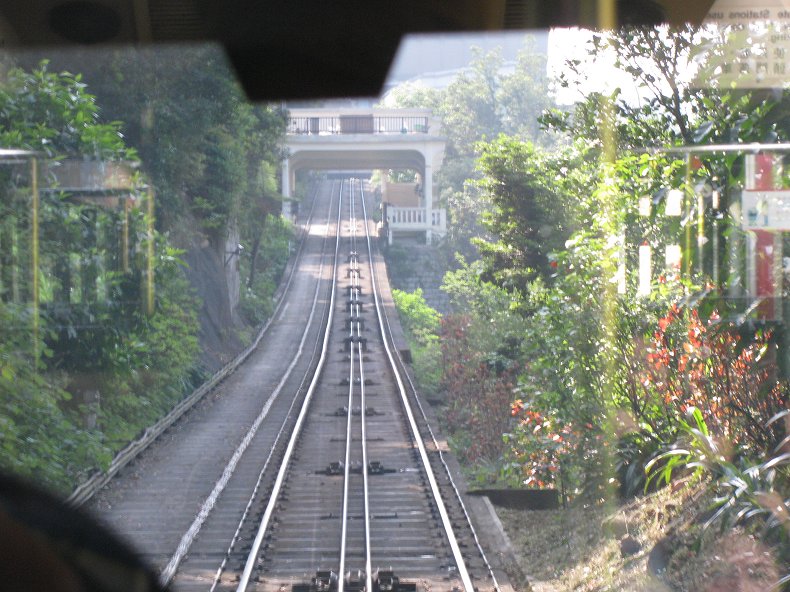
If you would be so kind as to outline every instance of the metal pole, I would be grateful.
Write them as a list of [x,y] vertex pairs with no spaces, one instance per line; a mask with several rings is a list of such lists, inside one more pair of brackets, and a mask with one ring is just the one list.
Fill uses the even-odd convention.
[[129,196],[123,197],[123,210],[122,233],[122,271],[127,274],[129,270]]
[[149,186],[147,196],[147,242],[146,265],[146,276],[145,280],[146,286],[145,311],[148,316],[153,315],[154,309],[154,258],[155,254],[154,235],[154,191]]
[[690,196],[690,166],[691,154],[686,154],[686,166],[684,188],[684,209],[686,230],[685,235],[685,250],[684,254],[685,264],[685,276],[690,280],[692,269],[692,253],[691,210],[692,206]]
[[32,339],[34,368],[38,367],[40,350],[39,343],[40,320],[39,313],[39,206],[38,169],[38,161],[34,156],[31,160],[31,186],[32,190],[31,217],[31,268],[32,326]]
[[717,219],[714,219],[713,224],[712,241],[713,239],[712,250],[712,255],[713,259],[712,264],[712,277],[714,286],[717,291],[721,291],[721,287],[719,284],[719,224]]
[[698,268],[700,273],[704,273],[704,255],[705,233],[705,217],[704,219],[705,210],[704,197],[701,192],[697,194],[697,239],[698,261]]

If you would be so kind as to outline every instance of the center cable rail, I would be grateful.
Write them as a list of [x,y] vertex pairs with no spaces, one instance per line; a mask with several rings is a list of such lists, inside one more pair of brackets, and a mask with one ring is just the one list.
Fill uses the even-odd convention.
[[[347,240],[349,245],[348,268],[349,285],[347,290],[349,319],[344,339],[347,345],[348,372],[343,380],[348,382],[348,390],[346,394],[347,406],[342,416],[345,416],[345,438],[338,438],[338,442],[344,442],[345,453],[342,470],[335,472],[330,467],[325,474],[343,476],[342,490],[337,492],[341,498],[334,507],[341,511],[339,555],[336,546],[331,555],[327,554],[320,555],[314,561],[331,564],[330,557],[337,557],[338,570],[336,575],[330,570],[319,571],[312,587],[304,587],[300,585],[300,589],[332,590],[339,592],[356,592],[363,589],[372,592],[377,589],[390,589],[380,579],[384,573],[392,577],[392,568],[387,572],[377,572],[374,581],[373,562],[372,558],[374,550],[379,549],[376,562],[387,563],[389,555],[383,537],[389,536],[383,525],[376,532],[377,542],[374,549],[372,544],[371,519],[376,508],[371,508],[368,477],[375,463],[378,469],[377,474],[382,474],[381,462],[371,463],[368,457],[368,427],[365,420],[369,410],[372,415],[380,415],[375,409],[366,407],[366,384],[375,384],[374,380],[366,378],[365,371],[367,341],[363,336],[364,325],[361,298],[363,290],[360,280],[362,276],[360,262],[363,253],[357,248],[364,246],[368,260],[370,288],[375,306],[373,312],[376,316],[377,328],[386,356],[373,359],[372,365],[385,364],[388,372],[392,374],[392,387],[394,410],[402,422],[403,438],[396,446],[401,447],[406,444],[419,468],[405,469],[407,473],[412,470],[418,471],[423,484],[425,495],[432,505],[437,528],[443,532],[441,536],[442,548],[449,551],[447,561],[452,562],[447,567],[461,585],[454,589],[462,588],[466,592],[472,592],[475,588],[455,533],[425,446],[423,437],[415,419],[402,377],[402,372],[392,354],[385,325],[388,321],[383,312],[378,292],[378,284],[374,263],[374,257],[362,187],[358,187],[359,201],[356,196],[356,181],[347,183],[342,183],[337,208],[334,257],[335,264],[331,274],[330,300],[321,349],[321,353],[294,425],[270,493],[242,572],[238,581],[237,592],[246,590],[250,586],[253,573],[261,563],[261,552],[265,541],[274,540],[268,534],[282,519],[279,513],[278,502],[281,497],[288,498],[283,492],[291,487],[288,475],[296,456],[295,452],[301,448],[300,440],[303,434],[306,423],[312,421],[311,408],[317,406],[321,398],[313,397],[315,393],[325,391],[329,384],[319,387],[327,361],[331,336],[333,329],[333,316],[337,311],[336,299],[345,291],[338,288],[338,268],[342,229],[343,197],[344,186],[349,190],[349,236]],[[386,514],[389,510],[386,499],[378,493],[379,510],[385,512],[377,516],[379,520],[393,514]],[[364,226],[364,237],[358,237],[358,227],[361,222]],[[359,407],[355,408],[356,390],[357,383],[359,387]],[[401,583],[401,590],[415,589],[412,585]],[[362,500],[360,504],[360,480],[354,476],[357,472],[361,473],[361,488]],[[360,445],[358,449],[353,443],[358,433]],[[362,212],[362,219],[358,220],[356,212],[360,208]],[[364,529],[364,537],[360,535],[360,521]],[[397,473],[396,469],[389,469],[382,472]],[[381,426],[380,422],[375,429],[380,433]],[[361,464],[360,471],[351,469]],[[381,444],[373,446],[381,452]],[[358,415],[360,419],[358,425],[354,418]],[[315,557],[316,548],[309,552]],[[331,504],[328,518],[332,518]],[[423,559],[431,556],[421,555]],[[256,582],[261,582],[256,575]],[[380,372],[384,367],[378,366]],[[372,394],[382,395],[376,391]],[[334,412],[328,415],[339,415]],[[318,569],[324,566],[315,565]],[[316,405],[311,405],[315,399]],[[319,537],[318,541],[325,540]],[[294,584],[293,589],[298,589]],[[364,556],[364,568],[362,561]]]
[[360,444],[362,457],[361,468],[363,483],[363,506],[365,573],[365,590],[373,591],[370,528],[370,509],[368,479],[368,466],[366,420],[365,382],[362,325],[360,318],[361,307],[360,300],[361,295],[359,262],[357,247],[357,232],[358,222],[356,216],[355,185],[352,180],[349,184],[349,224],[351,236],[350,240],[351,248],[348,259],[350,283],[349,288],[349,309],[350,314],[349,333],[350,354],[349,359],[349,388],[347,412],[346,447],[344,469],[344,483],[341,531],[341,546],[339,562],[339,571],[338,592],[345,592],[346,557],[348,541],[349,505],[349,491],[351,484],[351,456],[353,441],[352,433],[355,377],[355,342],[358,357],[360,394]]

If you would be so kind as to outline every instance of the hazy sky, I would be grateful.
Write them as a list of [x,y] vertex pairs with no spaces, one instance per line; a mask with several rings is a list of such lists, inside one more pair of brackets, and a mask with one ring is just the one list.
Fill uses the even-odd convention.
[[[427,86],[442,88],[449,84],[461,68],[468,66],[473,57],[472,47],[478,47],[487,52],[500,47],[506,65],[515,62],[518,52],[523,49],[531,37],[536,52],[548,54],[548,71],[550,75],[563,69],[566,59],[586,57],[586,42],[591,38],[588,31],[573,29],[557,29],[550,31],[532,31],[469,33],[448,35],[415,35],[405,38],[391,67],[387,84],[388,89],[406,81],[418,81]],[[636,98],[636,90],[628,76],[613,68],[611,59],[602,59],[587,68],[592,80],[582,86],[587,91],[611,91],[619,85],[626,96]],[[558,89],[556,98],[559,103],[568,104],[582,98],[577,90]]]
[[530,38],[537,51],[545,54],[549,35],[544,31],[529,32],[525,31],[509,32],[494,32],[408,35],[402,42],[388,75],[388,86],[417,78],[427,78],[429,82],[439,85],[455,71],[468,65],[474,58],[473,47],[478,47],[485,52],[500,49],[505,62],[513,62]]
[[[611,93],[618,87],[622,89],[623,97],[629,100],[637,100],[639,95],[638,89],[630,76],[614,67],[614,59],[611,55],[602,57],[595,62],[589,62],[584,69],[589,78],[583,82],[581,89],[584,93],[595,92]],[[565,69],[564,64],[569,59],[578,59],[583,61],[588,58],[586,45],[593,35],[591,31],[578,29],[554,29],[549,33],[548,46],[548,59],[547,68],[549,75],[553,77]],[[556,88],[556,101],[561,104],[570,104],[582,98],[579,89],[568,89]]]

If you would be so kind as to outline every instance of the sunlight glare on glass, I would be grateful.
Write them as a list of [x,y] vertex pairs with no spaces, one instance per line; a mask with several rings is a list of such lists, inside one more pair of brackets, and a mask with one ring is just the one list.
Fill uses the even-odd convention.
[[[615,67],[615,56],[613,52],[601,53],[595,61],[591,61],[589,55],[589,47],[595,33],[587,29],[571,28],[557,28],[549,31],[547,71],[551,79],[560,80],[562,76],[569,83],[565,85],[555,82],[554,90],[556,102],[561,105],[570,105],[580,100],[590,92],[598,92],[608,95],[620,88],[628,101],[636,101],[639,95],[634,79]],[[585,74],[577,76],[567,68],[569,63],[578,62],[584,66],[579,70]]]
[[702,66],[695,85],[702,87],[711,86],[721,88],[784,88],[788,86],[787,75],[790,70],[790,0],[759,0],[755,2],[740,0],[717,0],[705,20],[706,41],[701,44],[696,60]]

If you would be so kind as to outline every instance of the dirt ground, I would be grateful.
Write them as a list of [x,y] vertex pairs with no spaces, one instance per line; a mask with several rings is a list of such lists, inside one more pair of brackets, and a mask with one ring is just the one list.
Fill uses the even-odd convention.
[[746,592],[769,591],[786,572],[776,549],[767,546],[754,535],[740,528],[722,530],[718,524],[705,528],[699,518],[711,505],[703,485],[664,490],[621,506],[603,503],[580,505],[558,510],[524,511],[501,509],[496,510],[520,558],[521,568],[535,592],[598,591],[666,592],[671,591],[707,592]]

